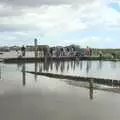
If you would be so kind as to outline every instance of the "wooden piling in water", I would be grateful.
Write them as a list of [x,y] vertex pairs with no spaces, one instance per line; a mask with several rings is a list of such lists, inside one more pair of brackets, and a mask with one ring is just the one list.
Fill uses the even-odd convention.
[[35,58],[39,57],[38,56],[38,52],[37,43],[37,39],[34,39],[35,49]]
[[119,85],[119,84],[118,80],[113,80],[113,85]]
[[111,85],[110,86],[112,85],[112,80],[107,80],[107,85]]
[[120,86],[120,81],[118,81],[118,85]]

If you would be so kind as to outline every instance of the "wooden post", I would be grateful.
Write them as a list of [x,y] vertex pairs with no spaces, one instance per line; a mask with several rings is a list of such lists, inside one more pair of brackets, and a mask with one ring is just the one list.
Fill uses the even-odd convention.
[[37,69],[38,65],[36,61],[35,64],[35,80],[37,80],[37,75],[36,72],[37,74]]
[[1,70],[1,63],[0,66],[0,80],[2,80],[1,73],[2,75]]
[[93,84],[94,80],[92,78],[89,83],[89,87],[90,91],[89,95],[91,100],[93,99]]
[[25,67],[26,69],[25,64],[26,63],[23,63],[22,70],[22,74],[23,86],[27,85],[26,84],[26,72],[24,71],[26,71]]
[[39,57],[38,56],[37,45],[37,39],[34,40],[35,48],[35,58]]

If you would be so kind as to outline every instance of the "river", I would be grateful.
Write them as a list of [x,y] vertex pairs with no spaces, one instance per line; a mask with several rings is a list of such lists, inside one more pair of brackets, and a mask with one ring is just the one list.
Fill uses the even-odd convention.
[[[57,62],[37,63],[15,64],[8,64],[0,63],[0,120],[14,120],[12,119],[21,120],[60,120],[115,120],[119,120],[120,116],[119,112],[120,110],[120,95],[119,93],[107,91],[103,89],[89,89],[89,87],[84,87],[84,86],[89,86],[89,83],[78,82],[66,80],[51,78],[43,76],[39,76],[27,73],[25,71],[49,72],[53,73],[82,76],[108,78],[120,80],[120,73],[119,75],[120,67],[120,62],[115,62],[93,61],[73,61],[69,62]],[[98,88],[109,88],[108,86],[98,85]],[[112,86],[110,89],[114,89]],[[117,89],[120,90],[119,86]]]

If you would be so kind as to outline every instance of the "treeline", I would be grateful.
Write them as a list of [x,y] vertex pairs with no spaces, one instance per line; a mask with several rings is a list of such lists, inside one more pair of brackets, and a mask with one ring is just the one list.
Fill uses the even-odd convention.
[[98,51],[102,51],[103,55],[110,58],[113,56],[115,56],[115,58],[120,58],[120,49],[97,49],[93,48],[92,51],[93,51],[93,55],[96,55],[100,52]]

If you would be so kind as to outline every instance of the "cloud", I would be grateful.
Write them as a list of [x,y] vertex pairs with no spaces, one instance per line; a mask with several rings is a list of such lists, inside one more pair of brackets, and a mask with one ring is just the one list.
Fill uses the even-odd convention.
[[34,6],[49,5],[59,5],[68,4],[66,5],[71,4],[77,4],[81,3],[84,4],[89,2],[89,3],[95,0],[88,0],[90,1],[86,0],[1,0],[0,2],[5,5],[18,6],[32,6],[30,7]]
[[106,46],[107,48],[106,43],[107,45],[112,43],[113,41],[111,38],[107,37],[99,37],[93,36],[91,37],[86,37],[82,38],[81,42],[80,42],[82,46],[84,46],[85,48],[86,45],[92,47],[96,47],[94,46],[99,47],[105,47]]
[[[98,26],[105,28],[110,27],[117,26],[120,24],[119,19],[120,21],[120,14],[113,9],[106,6],[106,2],[102,0],[91,0],[88,2],[85,0],[78,0],[75,2],[71,0],[66,0],[62,1],[58,0],[54,0],[48,1],[50,0],[38,1],[33,1],[29,2],[25,0],[23,1],[14,0],[10,1],[2,0],[2,2],[16,6],[16,5],[20,5],[20,3],[24,4],[28,3],[29,4],[27,5],[39,2],[40,7],[24,7],[20,9],[12,7],[5,5],[1,7],[0,8],[0,18],[0,27],[1,25],[0,31],[15,31],[18,30],[18,31],[29,30],[29,31],[38,30],[42,31],[48,34],[56,34],[62,32],[72,32],[90,29],[94,26]],[[77,2],[79,4],[74,4]],[[54,5],[57,4],[57,6]],[[7,29],[8,26],[8,30]]]
[[[69,40],[71,41],[65,40],[64,39],[64,43],[67,45],[68,44],[72,44],[81,45],[79,46],[86,48],[84,47],[88,46],[92,48],[110,48],[112,45],[113,44],[116,42],[117,41],[115,41],[111,38],[110,37],[106,37],[92,36],[87,36],[85,37],[81,37],[74,40]],[[62,46],[62,41],[61,44]]]
[[[7,33],[5,37],[8,35],[12,39],[14,34],[9,34],[14,32],[16,37],[15,36],[14,40],[19,40],[25,38],[25,39],[29,39],[34,36],[38,33],[42,33],[46,36],[59,36],[63,34],[67,33],[67,35],[74,32],[80,33],[82,31],[92,30],[93,28],[107,30],[112,30],[119,29],[120,27],[120,13],[118,12],[114,9],[109,6],[110,1],[100,0],[33,0],[35,1],[29,0],[8,0],[1,0],[0,3],[0,32],[5,32]],[[94,38],[92,38],[92,42],[90,42],[90,46],[91,46],[91,44],[96,45],[95,41],[99,41],[100,43],[100,39]],[[86,44],[87,39],[83,39],[85,44]],[[30,33],[26,35],[22,35],[27,32],[27,33]],[[21,33],[21,35],[15,34],[17,33]]]
[[22,10],[18,8],[10,6],[7,6],[0,4],[0,17],[4,17],[8,16],[6,17],[11,16],[17,16],[22,14]]
[[79,18],[75,17],[76,11],[72,10],[74,9],[70,7],[72,6],[66,5],[62,5],[58,6],[48,6],[50,7],[44,6],[40,8],[35,8],[23,9],[22,12],[24,13],[18,16],[12,16],[1,17],[0,20],[0,25],[2,30],[7,30],[7,26],[8,27],[8,31],[11,30],[27,30],[31,31],[36,30],[41,30],[49,32],[54,32],[71,31],[82,30],[86,28],[86,26]]

